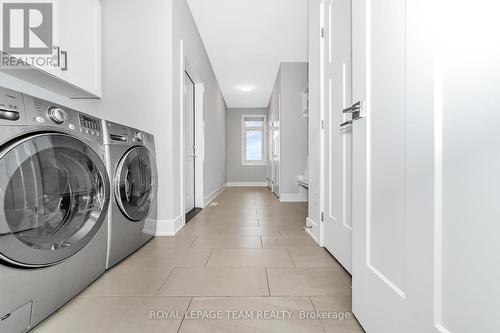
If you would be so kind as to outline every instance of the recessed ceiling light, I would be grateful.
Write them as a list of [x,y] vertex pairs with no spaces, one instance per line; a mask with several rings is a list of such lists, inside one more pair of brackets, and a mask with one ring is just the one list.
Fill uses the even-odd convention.
[[242,84],[237,87],[237,88],[242,91],[245,92],[249,92],[255,89],[255,86],[251,84]]

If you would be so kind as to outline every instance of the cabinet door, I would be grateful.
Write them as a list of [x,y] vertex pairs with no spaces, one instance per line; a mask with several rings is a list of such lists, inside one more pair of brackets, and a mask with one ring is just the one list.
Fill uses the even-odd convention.
[[96,0],[58,0],[55,8],[56,12],[56,40],[62,51],[61,58],[61,68],[58,76],[69,83],[89,92],[97,96],[101,96],[101,8],[100,1]]

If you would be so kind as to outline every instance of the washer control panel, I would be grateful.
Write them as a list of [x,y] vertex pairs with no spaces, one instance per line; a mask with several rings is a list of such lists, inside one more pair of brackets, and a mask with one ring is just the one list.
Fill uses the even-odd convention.
[[79,114],[80,130],[82,133],[97,137],[102,137],[101,121],[97,119],[87,115],[83,114]]
[[49,117],[54,123],[58,124],[62,124],[67,120],[68,116],[67,112],[64,110],[58,107],[54,106],[50,106],[47,111]]
[[14,122],[20,122],[24,116],[24,105],[21,93],[4,88],[0,88],[0,125],[5,124],[9,125]]

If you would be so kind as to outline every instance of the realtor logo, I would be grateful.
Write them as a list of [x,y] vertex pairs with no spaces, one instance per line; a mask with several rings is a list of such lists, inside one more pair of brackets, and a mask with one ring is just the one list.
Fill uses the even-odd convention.
[[20,55],[33,54],[52,54],[53,50],[53,3],[8,3],[3,2],[3,50],[7,53]]

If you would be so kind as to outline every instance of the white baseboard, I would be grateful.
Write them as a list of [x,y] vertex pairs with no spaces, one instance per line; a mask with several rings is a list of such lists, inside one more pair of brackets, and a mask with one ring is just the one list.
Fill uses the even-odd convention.
[[267,187],[268,185],[269,184],[265,181],[261,182],[228,182],[226,185],[226,187]]
[[205,208],[221,193],[222,193],[227,185],[225,184],[223,184],[223,185],[213,192],[208,195],[204,198],[204,203],[203,208]]
[[307,195],[305,195],[302,193],[295,193],[291,194],[281,193],[279,198],[280,200],[280,202],[308,202],[308,200]]
[[173,219],[167,220],[158,220],[157,223],[156,231],[155,236],[159,237],[160,236],[175,236],[184,226],[185,225],[184,220],[184,214],[183,216],[182,214],[177,217]]
[[308,226],[312,226],[313,228],[314,229],[310,229],[306,228],[305,230],[307,234],[309,234],[310,237],[313,238],[314,241],[319,244],[319,242],[316,236],[311,230],[313,230],[319,227],[317,223],[308,217],[306,219],[306,225]]

